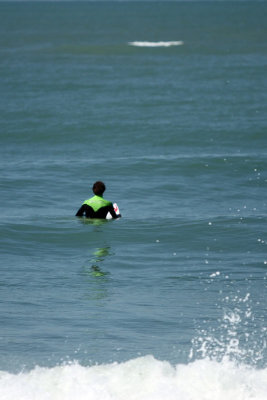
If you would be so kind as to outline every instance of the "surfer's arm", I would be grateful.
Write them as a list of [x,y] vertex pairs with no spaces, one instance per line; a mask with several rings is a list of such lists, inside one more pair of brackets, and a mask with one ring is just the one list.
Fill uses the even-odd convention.
[[112,204],[108,207],[108,213],[109,211],[113,219],[116,219],[121,217],[121,214],[119,214],[117,215]]
[[77,217],[82,217],[84,214],[85,210],[84,203],[79,209],[76,214]]
[[90,218],[94,217],[94,213],[92,208],[86,204],[83,204],[78,211],[77,210],[76,216],[80,217],[87,216],[85,217]]

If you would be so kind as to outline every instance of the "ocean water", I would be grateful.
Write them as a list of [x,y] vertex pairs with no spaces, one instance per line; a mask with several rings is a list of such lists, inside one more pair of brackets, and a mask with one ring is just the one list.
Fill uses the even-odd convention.
[[[266,109],[267,99],[266,2],[0,2],[0,119],[1,217],[0,339],[0,398],[4,400],[69,400],[126,400],[226,400],[265,400],[267,396],[266,313],[267,223],[267,124]],[[84,220],[75,217],[75,213],[85,199],[91,196],[91,188],[94,180],[103,180],[107,187],[105,198],[118,203],[123,218],[115,221]]]

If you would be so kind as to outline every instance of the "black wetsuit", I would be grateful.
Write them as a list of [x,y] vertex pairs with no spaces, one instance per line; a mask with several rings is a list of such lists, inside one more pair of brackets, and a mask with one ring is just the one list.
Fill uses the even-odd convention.
[[112,203],[106,200],[105,200],[100,196],[95,196],[85,201],[78,211],[77,210],[76,216],[81,217],[86,216],[84,217],[89,218],[106,219],[107,214],[110,213],[113,219],[114,218],[115,219],[121,217],[121,214],[117,215],[114,210],[113,205]]
[[77,212],[76,215],[77,216],[81,217],[84,216],[87,218],[92,218],[105,219],[109,211],[111,215],[113,219],[115,219],[120,217],[121,216],[116,214],[112,205],[103,207],[96,211],[94,211],[92,207],[86,204],[83,204]]

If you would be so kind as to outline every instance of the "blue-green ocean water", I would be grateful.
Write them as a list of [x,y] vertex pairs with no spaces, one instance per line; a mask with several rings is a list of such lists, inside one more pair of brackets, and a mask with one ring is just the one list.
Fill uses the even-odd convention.
[[[3,399],[211,399],[265,399],[267,394],[266,344],[267,196],[266,186],[267,148],[267,57],[266,2],[85,2],[0,3],[0,95],[1,241],[0,315],[0,393]],[[118,203],[122,216],[121,220],[102,222],[77,219],[74,215],[84,200],[91,196],[91,186],[95,180],[103,180],[107,187],[105,198]]]

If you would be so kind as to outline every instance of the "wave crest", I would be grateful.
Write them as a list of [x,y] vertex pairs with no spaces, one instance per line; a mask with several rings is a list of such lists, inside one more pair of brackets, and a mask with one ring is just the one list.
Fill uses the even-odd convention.
[[184,44],[184,42],[182,41],[160,41],[156,42],[144,41],[134,41],[128,43],[129,45],[137,47],[162,47],[179,46]]
[[43,368],[37,367],[33,370],[16,375],[5,372],[0,372],[0,398],[6,400],[23,399],[32,400],[83,400],[87,399],[96,400],[137,400],[153,400],[160,399],[177,400],[219,400],[223,399],[236,400],[266,400],[267,384],[267,369],[258,370],[244,365],[237,365],[229,361],[217,362],[206,359],[198,360],[188,364],[179,364],[173,367],[169,362],[156,360],[153,356],[146,356],[124,362],[86,367],[76,364],[65,365],[52,368]]

